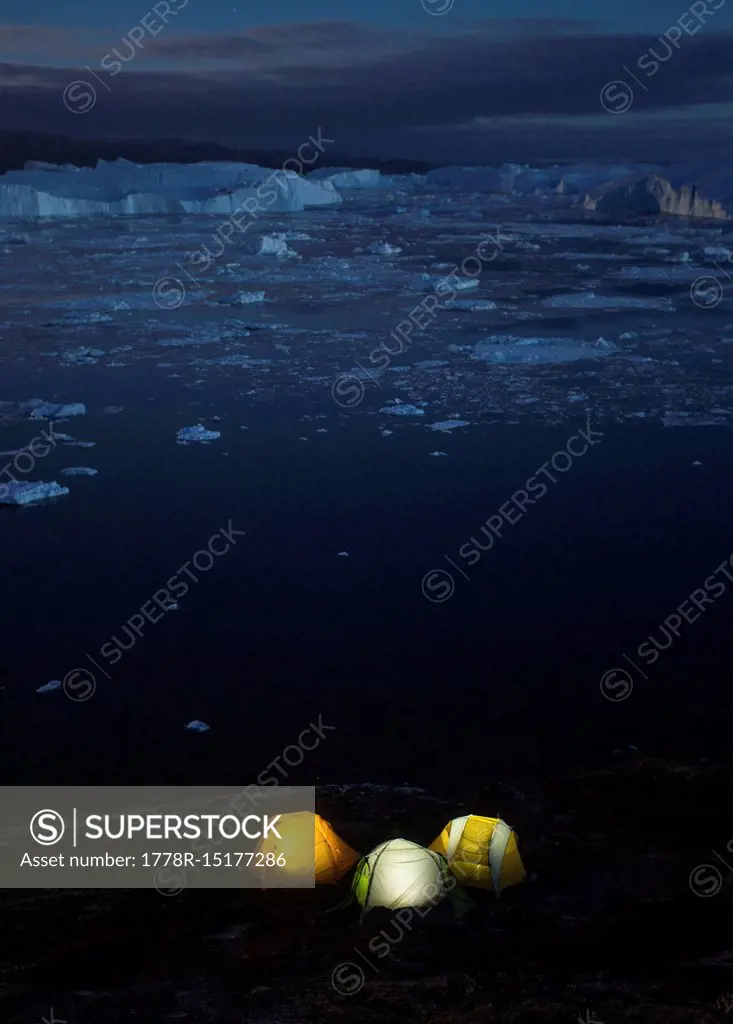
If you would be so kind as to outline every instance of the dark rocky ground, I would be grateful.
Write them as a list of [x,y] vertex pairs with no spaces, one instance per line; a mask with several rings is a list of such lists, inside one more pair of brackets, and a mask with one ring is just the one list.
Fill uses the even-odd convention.
[[[733,1019],[733,938],[729,874],[712,850],[733,862],[725,847],[733,835],[733,778],[729,760],[670,763],[630,751],[610,757],[605,768],[492,784],[444,802],[419,790],[329,786],[318,793],[318,809],[347,841],[364,852],[389,836],[403,835],[428,844],[451,816],[468,811],[503,815],[517,830],[530,881],[496,899],[474,889],[475,907],[456,921],[439,908],[401,928],[394,918],[368,915],[360,925],[355,906],[329,912],[349,888],[290,891],[185,891],[169,898],[154,891],[3,891],[0,895],[0,990],[7,1024],[42,1024],[43,1018],[75,1024],[178,1021],[259,1024],[365,1021],[471,1024],[483,1021],[693,1022],[704,1024]],[[368,943],[384,933],[391,955],[377,956]]]

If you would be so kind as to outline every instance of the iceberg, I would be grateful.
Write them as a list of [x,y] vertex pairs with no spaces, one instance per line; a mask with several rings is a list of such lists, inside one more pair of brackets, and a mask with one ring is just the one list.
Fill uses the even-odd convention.
[[390,187],[390,181],[383,179],[380,171],[372,169],[332,168],[327,167],[316,169],[308,174],[309,180],[321,182],[328,181],[337,189],[354,189]]
[[202,732],[210,731],[210,726],[203,722],[199,720],[194,720],[184,725],[184,728],[189,731]]
[[275,255],[279,257],[291,257],[298,256],[296,252],[288,247],[286,239],[279,235],[264,235],[259,240],[259,255]]
[[250,214],[301,211],[310,206],[333,205],[342,202],[342,198],[330,180],[316,181],[307,179],[293,172],[227,162],[203,162],[191,165],[159,164],[140,165],[121,160],[109,163],[100,160],[96,167],[71,170],[32,167],[19,171],[9,171],[0,177],[0,218],[25,218],[194,214],[230,215],[245,210]]
[[662,173],[631,174],[610,178],[582,197],[582,205],[584,209],[618,218],[661,214],[712,219],[730,219],[733,214],[733,175],[716,167],[697,167],[676,166]]
[[200,423],[194,426],[181,428],[177,433],[177,440],[179,444],[187,444],[193,442],[209,443],[211,441],[219,439],[221,436],[220,432],[207,430]]
[[60,496],[70,494],[69,490],[55,482],[46,483],[38,482],[37,483],[12,481],[6,484],[0,484],[0,504],[22,506]]

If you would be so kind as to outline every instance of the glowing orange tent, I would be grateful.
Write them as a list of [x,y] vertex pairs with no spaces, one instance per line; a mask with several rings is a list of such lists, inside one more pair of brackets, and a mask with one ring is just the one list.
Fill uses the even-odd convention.
[[257,852],[264,855],[273,854],[275,859],[282,856],[285,864],[277,869],[283,875],[301,876],[309,872],[315,860],[315,883],[320,884],[334,884],[346,874],[360,859],[360,855],[339,837],[328,822],[319,815],[308,811],[282,814],[278,826],[281,838],[271,833],[260,843]]

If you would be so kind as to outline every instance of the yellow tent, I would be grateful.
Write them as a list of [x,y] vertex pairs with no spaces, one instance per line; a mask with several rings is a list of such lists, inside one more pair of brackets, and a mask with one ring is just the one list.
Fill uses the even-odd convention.
[[335,883],[347,873],[361,857],[337,835],[329,823],[320,816],[309,811],[282,814],[277,828],[281,835],[281,839],[272,833],[262,840],[257,852],[264,855],[273,854],[276,860],[282,854],[286,864],[279,870],[283,877],[290,875],[302,875],[310,871],[315,859],[315,883]]
[[515,833],[502,819],[469,815],[451,820],[429,848],[445,856],[452,872],[463,884],[484,888],[493,888],[497,897],[504,888],[522,882],[525,877],[525,870],[519,852]]

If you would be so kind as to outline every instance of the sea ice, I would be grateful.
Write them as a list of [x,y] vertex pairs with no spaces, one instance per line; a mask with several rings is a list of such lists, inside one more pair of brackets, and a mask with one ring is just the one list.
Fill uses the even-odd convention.
[[470,421],[455,419],[457,420],[450,420],[442,421],[427,425],[429,430],[434,431],[448,432],[455,429],[470,426]]
[[221,434],[217,431],[209,431],[200,424],[194,426],[181,428],[177,433],[177,440],[179,444],[187,444],[191,442],[199,442],[206,443],[220,438]]
[[593,292],[557,295],[542,301],[543,306],[552,308],[595,309],[611,310],[628,308],[639,309],[650,309],[670,312],[674,312],[675,308],[665,299],[650,299],[625,296],[611,296],[597,295]]
[[227,304],[242,305],[260,303],[265,301],[265,291],[249,291],[239,290],[234,296],[220,300],[221,304]]
[[37,399],[33,399],[21,406],[21,413],[28,412],[29,418],[34,420],[45,419],[61,419],[86,414],[86,407],[83,403],[61,404],[54,404],[45,402]]
[[473,350],[473,358],[496,364],[538,364],[559,363],[598,358],[620,351],[614,343],[601,339],[594,343],[586,343],[567,338],[525,338],[508,335],[497,335],[477,342]]
[[38,693],[42,693],[51,692],[60,689],[62,686],[62,680],[52,680],[41,686],[35,691]]
[[398,416],[422,416],[425,414],[423,409],[411,404],[398,404],[394,405],[388,405],[380,408],[379,413]]
[[55,482],[46,483],[40,482],[25,482],[11,481],[6,484],[0,484],[0,504],[21,506],[68,494],[69,490]]
[[185,725],[184,728],[190,731],[203,732],[210,731],[210,726],[203,722],[199,720],[193,720]]

